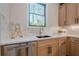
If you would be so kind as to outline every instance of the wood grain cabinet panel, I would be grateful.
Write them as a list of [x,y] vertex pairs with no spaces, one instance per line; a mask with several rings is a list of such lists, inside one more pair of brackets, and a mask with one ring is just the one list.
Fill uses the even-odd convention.
[[67,18],[67,23],[68,25],[72,25],[76,24],[77,14],[77,4],[75,3],[68,3],[67,6],[67,16],[66,20]]
[[0,48],[0,57],[1,55],[1,46]]
[[78,44],[76,43],[70,43],[72,44],[71,47],[71,54],[69,55],[74,56],[79,56],[79,42]]
[[60,39],[59,40],[59,56],[66,56],[66,38],[62,38]]
[[79,24],[79,3],[65,3],[61,5],[59,5],[59,25],[61,26],[65,26],[70,25]]
[[66,55],[69,56],[70,56],[70,53],[71,49],[70,51],[71,44],[70,46],[71,40],[70,42],[70,37],[67,37],[66,40]]
[[77,22],[79,25],[79,3],[77,3]]
[[66,4],[61,4],[63,5],[59,5],[59,26],[65,26],[66,24]]
[[70,53],[71,56],[79,56],[79,38],[71,38],[71,42]]
[[37,50],[38,56],[57,56],[58,54],[58,40],[56,39],[47,39],[49,40],[44,40],[38,41],[38,49]]
[[19,51],[20,56],[28,56],[28,48],[24,47],[26,48],[21,48]]
[[47,56],[48,55],[48,51],[47,46],[40,46],[42,47],[38,47],[38,51],[36,52],[38,52],[38,56]]

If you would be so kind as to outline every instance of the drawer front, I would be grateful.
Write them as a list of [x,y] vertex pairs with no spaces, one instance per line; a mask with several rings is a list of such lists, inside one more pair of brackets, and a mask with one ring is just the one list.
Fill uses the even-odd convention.
[[71,42],[79,42],[79,38],[71,38]]
[[54,45],[58,45],[58,40],[56,39],[46,39],[48,40],[44,40],[38,41],[38,47],[41,46],[52,45],[50,44]]

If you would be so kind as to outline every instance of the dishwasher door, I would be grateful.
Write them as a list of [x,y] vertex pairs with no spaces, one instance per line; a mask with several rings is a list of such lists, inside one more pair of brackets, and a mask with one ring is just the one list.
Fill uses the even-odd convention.
[[36,47],[37,43],[35,42],[26,42],[28,43],[23,43],[15,44],[11,45],[3,46],[3,51],[2,49],[3,53],[2,55],[5,56],[36,56],[37,54],[37,45]]

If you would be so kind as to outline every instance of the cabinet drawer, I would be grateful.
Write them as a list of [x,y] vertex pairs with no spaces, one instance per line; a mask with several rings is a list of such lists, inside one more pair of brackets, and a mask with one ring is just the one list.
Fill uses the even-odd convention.
[[71,38],[71,42],[79,42],[79,38]]
[[46,39],[48,40],[44,40],[38,41],[38,47],[41,46],[52,45],[50,44],[54,45],[58,45],[58,40],[56,39]]

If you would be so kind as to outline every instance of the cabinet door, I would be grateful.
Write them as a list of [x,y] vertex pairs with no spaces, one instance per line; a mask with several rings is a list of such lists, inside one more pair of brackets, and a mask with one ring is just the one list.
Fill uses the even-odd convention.
[[53,46],[55,45],[51,46],[44,46],[38,47],[38,56],[58,56],[58,46]]
[[71,56],[79,56],[79,42],[78,44],[75,42],[76,43],[72,43],[71,46]]
[[1,46],[0,48],[0,57],[1,55]]
[[17,45],[20,45],[16,48],[19,50],[19,55],[22,56],[28,56],[28,51],[29,47],[28,49],[28,43],[22,43]]
[[38,47],[37,53],[38,51],[38,56],[48,56],[48,50],[47,46],[40,46],[42,47]]
[[67,6],[67,23],[68,25],[72,25],[75,24],[77,16],[77,10],[76,12],[77,6],[77,4],[73,3],[68,3]]
[[37,53],[38,51],[38,56],[57,56],[58,54],[58,39],[50,39],[46,40],[42,40],[38,42],[38,46]]
[[20,56],[28,56],[28,48],[24,47],[22,48],[20,48],[19,53]]
[[71,56],[79,56],[79,38],[71,38],[71,42],[70,53]]
[[66,4],[62,4],[64,5],[59,5],[59,26],[65,26],[66,24]]
[[67,37],[66,40],[66,55],[69,56],[70,56],[70,50],[71,52],[70,48],[71,44],[70,46],[71,40],[70,42],[70,37]]
[[62,56],[66,56],[66,40],[64,39],[59,39],[59,55]]
[[58,56],[58,45],[53,45],[52,48],[52,56]]
[[77,22],[79,25],[79,3],[77,3]]

